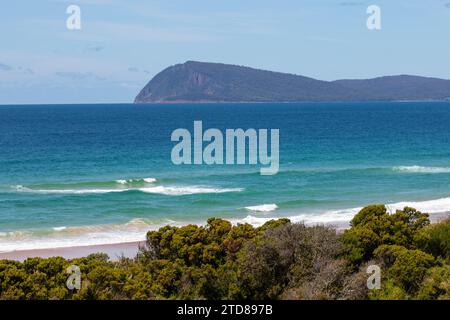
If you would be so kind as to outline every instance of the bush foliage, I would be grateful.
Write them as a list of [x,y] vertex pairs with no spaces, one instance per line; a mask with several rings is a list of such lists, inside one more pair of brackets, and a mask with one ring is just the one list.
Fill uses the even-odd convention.
[[[146,244],[134,259],[124,258],[112,262],[105,254],[95,254],[82,258],[68,260],[60,257],[27,259],[23,262],[0,260],[0,299],[450,299],[450,219],[431,225],[428,215],[407,207],[390,214],[384,205],[373,205],[364,208],[351,220],[351,228],[341,233],[332,228],[324,226],[308,226],[292,223],[287,219],[273,220],[257,228],[247,224],[234,225],[222,219],[210,218],[205,226],[189,225],[182,227],[167,226],[155,231],[148,232]],[[367,286],[367,266],[377,264],[382,270],[381,289],[369,290]],[[80,289],[69,290],[66,285],[68,275],[65,270],[71,265],[76,265],[81,269],[82,285]]]

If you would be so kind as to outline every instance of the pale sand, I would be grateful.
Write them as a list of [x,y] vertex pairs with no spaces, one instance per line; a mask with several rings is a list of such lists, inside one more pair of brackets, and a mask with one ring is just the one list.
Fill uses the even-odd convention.
[[107,253],[111,260],[116,260],[122,256],[130,258],[134,258],[138,252],[139,245],[143,246],[145,242],[131,242],[129,243],[110,244],[87,246],[79,246],[59,248],[40,249],[16,251],[0,253],[0,260],[5,259],[22,261],[28,258],[37,257],[45,258],[59,256],[68,259],[83,257],[93,253]]
[[450,219],[450,211],[445,211],[447,212],[436,213],[430,214],[430,219],[431,223],[438,223],[443,221],[447,219]]

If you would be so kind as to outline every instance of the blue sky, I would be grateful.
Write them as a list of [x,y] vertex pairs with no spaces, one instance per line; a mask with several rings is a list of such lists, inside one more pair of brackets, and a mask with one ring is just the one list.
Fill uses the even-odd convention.
[[[55,103],[111,103],[131,102],[142,87],[157,73],[168,66],[190,60],[230,63],[277,71],[294,73],[326,80],[345,78],[364,78],[396,74],[413,74],[450,79],[450,0],[340,0],[114,0],[16,0],[0,4],[0,104]],[[366,26],[366,9],[371,3],[381,7],[382,31],[369,31]],[[81,7],[81,30],[67,30],[66,25],[66,9],[71,3]]]

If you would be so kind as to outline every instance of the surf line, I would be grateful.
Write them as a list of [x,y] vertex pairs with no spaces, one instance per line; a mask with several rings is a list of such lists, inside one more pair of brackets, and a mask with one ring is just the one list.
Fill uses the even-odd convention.
[[[268,137],[268,133],[269,129],[260,129],[258,130],[251,128],[244,130],[240,128],[236,129],[226,129],[225,134],[220,130],[216,128],[210,128],[204,131],[202,121],[194,121],[193,128],[193,136],[188,129],[182,128],[175,129],[171,135],[171,142],[179,142],[172,148],[171,155],[171,160],[176,165],[186,164],[203,165],[201,164],[212,165],[242,165],[246,164],[253,165],[260,165],[260,175],[274,175],[278,173],[279,167],[279,129],[270,129],[270,143]],[[269,143],[270,145],[270,156],[268,153]],[[203,142],[208,142],[205,146]]]

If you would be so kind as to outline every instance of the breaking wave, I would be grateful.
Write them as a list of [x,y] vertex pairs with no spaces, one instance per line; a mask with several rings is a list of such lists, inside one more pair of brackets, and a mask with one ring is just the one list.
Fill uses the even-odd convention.
[[393,170],[395,171],[409,173],[450,173],[450,167],[432,167],[418,166],[414,165],[416,166],[402,166],[394,167]]
[[244,208],[250,211],[261,212],[270,212],[275,210],[279,208],[278,207],[276,204],[261,204],[263,205],[251,206],[246,207]]
[[230,192],[241,192],[245,190],[242,188],[216,188],[196,186],[185,186],[187,187],[179,186],[157,186],[153,187],[142,188],[138,190],[147,193],[153,193],[174,196],[184,195],[199,194],[225,193]]
[[241,192],[245,190],[242,188],[218,188],[203,186],[162,186],[144,187],[112,188],[103,188],[81,189],[38,189],[26,187],[21,185],[13,186],[13,189],[19,192],[24,192],[46,194],[62,194],[71,195],[94,194],[118,193],[123,192],[136,191],[146,193],[158,194],[172,196],[177,196],[197,194],[206,194],[234,192]]
[[154,178],[145,178],[141,179],[119,179],[115,181],[117,183],[123,185],[127,185],[137,183],[155,183],[157,180]]
[[[309,212],[291,216],[287,216],[292,222],[303,222],[310,225],[319,224],[327,224],[348,227],[348,224],[351,220],[363,207],[357,207],[355,208],[351,208],[325,211],[321,212]],[[393,212],[404,209],[406,206],[415,208],[423,213],[436,214],[450,212],[450,197],[424,201],[408,201],[389,204],[386,204],[388,211]],[[260,226],[270,220],[282,218],[286,216],[260,217],[249,215],[242,219],[236,219],[232,222],[239,223],[248,223],[256,226]]]

